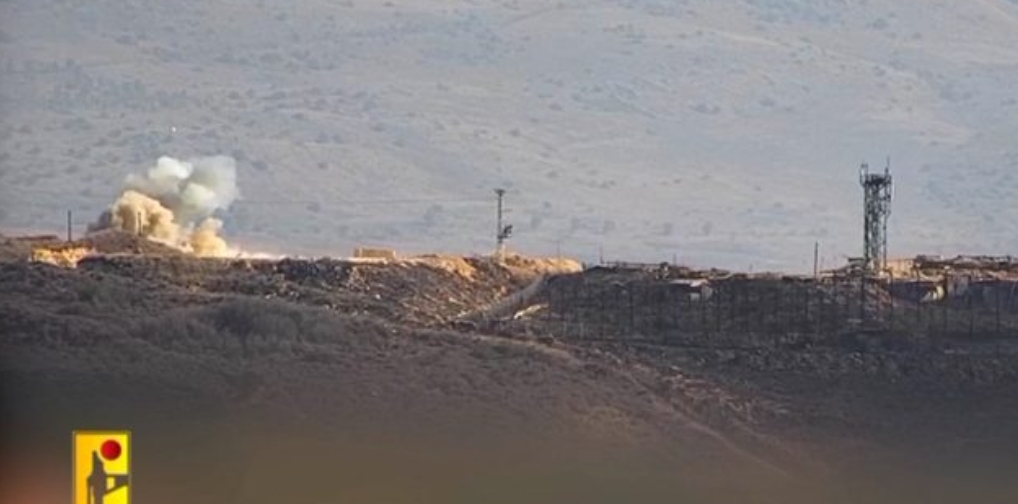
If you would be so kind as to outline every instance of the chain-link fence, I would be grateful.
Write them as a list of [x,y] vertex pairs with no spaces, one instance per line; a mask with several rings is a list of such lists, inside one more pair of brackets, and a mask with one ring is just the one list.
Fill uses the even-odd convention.
[[694,344],[700,341],[718,345],[718,339],[733,338],[743,342],[750,337],[789,338],[825,338],[851,332],[863,332],[939,338],[992,339],[1018,337],[1018,280],[946,274],[935,277],[926,276],[880,278],[827,278],[821,279],[732,277],[717,279],[679,280],[614,277],[585,274],[559,276],[548,282],[542,293],[521,306],[513,320],[500,320],[499,325],[512,324],[516,329],[528,328],[564,339],[653,341],[661,343]]

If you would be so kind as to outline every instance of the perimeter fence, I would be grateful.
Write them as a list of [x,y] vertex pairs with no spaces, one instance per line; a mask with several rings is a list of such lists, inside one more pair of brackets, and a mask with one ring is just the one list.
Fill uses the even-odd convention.
[[648,341],[667,344],[694,344],[699,341],[715,344],[725,338],[742,341],[755,337],[800,339],[827,338],[858,332],[936,338],[994,339],[1018,337],[1018,280],[946,273],[937,277],[925,276],[874,278],[847,277],[823,279],[733,276],[721,278],[672,279],[641,275],[583,273],[549,278],[542,292],[496,324],[528,327],[563,339]]

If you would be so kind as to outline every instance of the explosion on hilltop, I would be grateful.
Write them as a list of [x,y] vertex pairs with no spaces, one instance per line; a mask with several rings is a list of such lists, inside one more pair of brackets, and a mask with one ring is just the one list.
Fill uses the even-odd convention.
[[212,216],[217,211],[225,211],[239,197],[235,160],[227,156],[202,157],[184,161],[164,156],[144,175],[132,174],[127,177],[123,190],[119,197],[89,228],[89,233],[114,230],[135,234],[202,257],[218,257],[239,255],[239,251],[232,249],[219,234],[223,222]]

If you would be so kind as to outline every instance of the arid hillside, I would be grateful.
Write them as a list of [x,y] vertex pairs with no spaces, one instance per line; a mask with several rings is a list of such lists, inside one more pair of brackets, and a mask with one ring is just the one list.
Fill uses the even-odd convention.
[[425,250],[487,251],[494,219],[493,187],[505,187],[517,246],[549,255],[561,251],[593,259],[601,246],[612,259],[665,261],[678,251],[683,260],[704,266],[809,271],[812,247],[819,240],[828,265],[858,251],[859,163],[866,160],[880,168],[890,155],[897,189],[891,231],[895,251],[953,253],[1017,248],[1018,224],[1001,216],[1014,211],[1018,98],[1010,85],[1018,79],[1018,4],[1013,0],[945,1],[664,0],[445,0],[437,2],[382,0],[279,0],[169,3],[155,0],[5,0],[0,3],[0,226],[28,231],[62,229],[69,208],[81,230],[109,205],[125,175],[144,169],[159,156],[229,155],[235,158],[243,197],[224,215],[226,236],[286,247],[288,253],[333,253],[366,243]]
[[[5,238],[0,271],[0,335],[4,436],[5,502],[64,502],[68,433],[80,427],[129,427],[136,433],[135,497],[146,502],[676,502],[958,502],[995,502],[1016,489],[1002,474],[1015,467],[1018,359],[1004,337],[975,344],[931,338],[890,339],[838,330],[838,334],[774,336],[739,322],[722,322],[717,332],[676,330],[659,321],[652,297],[637,298],[633,309],[625,293],[601,305],[579,295],[624,285],[644,294],[663,278],[660,273],[577,271],[577,265],[512,258],[503,264],[488,258],[423,257],[393,261],[196,259],[176,253],[88,253],[73,268],[30,260],[33,245]],[[699,317],[729,319],[730,313],[687,310]],[[710,301],[670,299],[675,307]]]

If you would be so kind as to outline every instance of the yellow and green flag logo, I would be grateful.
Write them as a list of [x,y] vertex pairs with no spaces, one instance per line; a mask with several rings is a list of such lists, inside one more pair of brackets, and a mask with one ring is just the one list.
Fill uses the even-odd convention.
[[73,504],[131,504],[131,448],[129,431],[74,431],[73,436]]

